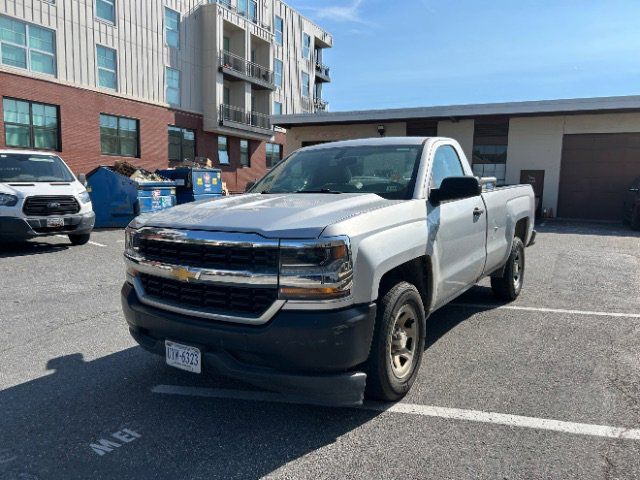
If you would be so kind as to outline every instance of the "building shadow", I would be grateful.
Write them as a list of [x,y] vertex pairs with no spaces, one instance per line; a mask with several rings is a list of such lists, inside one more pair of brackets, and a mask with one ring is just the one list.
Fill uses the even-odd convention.
[[536,230],[540,233],[546,233],[584,235],[608,236],[640,238],[640,231],[633,231],[630,227],[619,222],[601,222],[557,219],[543,219],[536,222]]
[[[79,353],[51,359],[46,366],[52,373],[40,378],[0,391],[0,479],[130,479],[150,478],[157,479],[193,478],[222,479],[244,479],[259,478],[300,457],[335,442],[337,438],[369,421],[381,413],[365,410],[166,395],[150,392],[156,384],[166,384],[208,387],[226,387],[219,379],[170,370],[161,360],[135,347],[93,361],[85,361]],[[136,432],[140,437],[129,443],[120,442],[113,434],[124,429]],[[91,447],[102,440],[121,444],[100,456]]]

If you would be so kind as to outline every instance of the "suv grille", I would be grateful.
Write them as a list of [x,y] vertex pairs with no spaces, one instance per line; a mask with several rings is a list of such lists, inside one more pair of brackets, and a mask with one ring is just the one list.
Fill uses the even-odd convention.
[[139,245],[139,253],[147,260],[156,261],[168,264],[204,268],[230,270],[243,270],[255,272],[277,272],[279,257],[278,249],[273,247],[265,247],[249,248],[242,246],[230,246],[210,245],[194,243],[179,243],[141,238]]
[[80,206],[73,196],[34,196],[26,198],[23,208],[23,212],[29,216],[42,216],[77,214],[80,210]]
[[200,310],[209,309],[219,313],[248,314],[260,316],[270,307],[277,298],[277,290],[273,288],[250,288],[218,285],[203,283],[188,283],[139,273],[139,278],[147,295],[163,302],[169,302],[180,307]]

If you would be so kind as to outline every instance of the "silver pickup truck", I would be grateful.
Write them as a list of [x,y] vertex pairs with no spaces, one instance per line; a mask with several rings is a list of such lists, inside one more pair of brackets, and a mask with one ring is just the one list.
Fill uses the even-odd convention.
[[278,164],[244,195],[184,205],[133,221],[126,231],[126,281],[122,290],[122,304],[131,334],[144,349],[163,355],[169,365],[196,373],[208,370],[273,390],[327,404],[361,404],[364,395],[386,401],[397,401],[409,391],[417,375],[425,345],[426,317],[489,275],[493,291],[501,300],[514,300],[522,289],[525,265],[525,247],[534,240],[534,195],[530,185],[483,189],[484,182],[475,177],[457,141],[445,138],[380,138],[326,144],[300,149]]

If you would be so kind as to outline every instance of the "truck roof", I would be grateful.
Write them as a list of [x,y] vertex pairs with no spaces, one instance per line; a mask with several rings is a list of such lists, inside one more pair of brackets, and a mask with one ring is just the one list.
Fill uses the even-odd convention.
[[370,146],[399,145],[422,145],[431,138],[440,138],[438,137],[374,137],[368,138],[340,141],[320,144],[308,147],[304,149],[316,149],[340,147]]

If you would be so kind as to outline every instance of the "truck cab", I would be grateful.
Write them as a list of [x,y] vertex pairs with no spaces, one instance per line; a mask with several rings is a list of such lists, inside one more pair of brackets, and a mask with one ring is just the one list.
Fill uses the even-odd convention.
[[94,225],[95,217],[89,195],[83,185],[58,155],[41,151],[17,150],[0,150],[0,242],[17,242],[50,235],[67,235],[73,245],[81,245],[87,243]]

